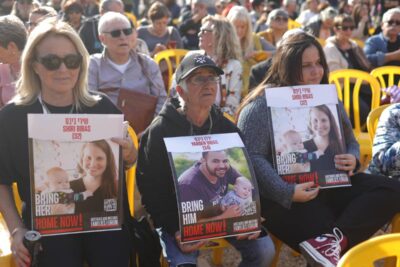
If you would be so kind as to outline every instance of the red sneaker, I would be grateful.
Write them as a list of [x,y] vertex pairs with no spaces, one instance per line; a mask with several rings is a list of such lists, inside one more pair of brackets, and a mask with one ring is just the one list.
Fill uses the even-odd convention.
[[347,239],[338,228],[333,228],[333,234],[324,234],[318,237],[314,238],[301,242],[299,246],[302,254],[310,265],[313,266],[336,267],[341,255],[341,251],[346,247],[347,243]]

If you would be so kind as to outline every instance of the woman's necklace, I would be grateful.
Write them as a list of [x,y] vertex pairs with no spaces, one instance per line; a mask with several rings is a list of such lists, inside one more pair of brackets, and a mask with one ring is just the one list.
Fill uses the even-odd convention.
[[[40,94],[38,97],[38,99],[41,104],[43,109],[43,113],[46,114],[50,114],[52,113],[47,105],[43,100]],[[72,103],[70,110],[65,114],[72,114],[74,109],[74,105]]]

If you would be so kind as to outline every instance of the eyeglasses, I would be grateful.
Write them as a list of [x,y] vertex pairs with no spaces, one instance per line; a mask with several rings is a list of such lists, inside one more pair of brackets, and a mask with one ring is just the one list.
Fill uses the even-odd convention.
[[218,76],[195,76],[189,79],[189,81],[194,85],[198,86],[202,86],[208,83],[210,83],[214,84],[219,83],[220,79],[220,77]]
[[59,69],[62,63],[64,63],[67,68],[70,69],[76,69],[80,67],[82,62],[82,56],[78,54],[69,54],[62,58],[56,55],[51,54],[37,59],[37,61],[43,65],[46,69],[51,71]]
[[282,22],[287,22],[288,20],[288,18],[287,17],[277,16],[271,19],[275,20],[273,21]]
[[121,36],[121,32],[123,32],[125,36],[128,36],[132,34],[133,30],[132,28],[124,28],[126,29],[121,29],[113,30],[109,32],[105,32],[103,33],[107,33],[111,35],[111,37],[116,38],[117,38]]
[[204,34],[208,32],[213,32],[213,30],[212,29],[202,28],[201,28],[199,32],[200,35]]
[[353,26],[336,26],[337,29],[345,31],[349,30],[353,30],[356,28]]
[[389,26],[395,26],[393,25],[400,26],[400,21],[392,20],[390,20],[386,22]]

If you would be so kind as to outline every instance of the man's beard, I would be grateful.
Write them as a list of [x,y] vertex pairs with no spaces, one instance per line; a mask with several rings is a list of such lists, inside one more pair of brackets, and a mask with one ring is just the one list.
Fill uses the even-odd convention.
[[[219,178],[220,178],[224,177],[226,173],[228,168],[219,168],[215,170],[215,171],[210,168],[206,162],[206,167],[209,173],[210,174]],[[223,172],[223,175],[217,175],[219,174],[216,174],[220,172]]]

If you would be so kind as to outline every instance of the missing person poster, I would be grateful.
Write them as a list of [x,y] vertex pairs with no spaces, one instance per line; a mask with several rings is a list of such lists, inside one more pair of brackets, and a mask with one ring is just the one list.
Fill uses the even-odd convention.
[[289,183],[296,183],[313,182],[322,188],[350,186],[350,181],[346,172],[335,169],[334,155],[345,153],[345,145],[340,115],[338,111],[338,100],[335,85],[308,85],[302,86],[271,88],[264,89],[269,109],[271,140],[274,153],[273,154],[274,166],[281,177]]
[[178,204],[181,239],[183,243],[256,232],[260,231],[260,208],[257,184],[249,158],[242,141],[237,133],[192,136],[169,138],[164,138],[174,178]]
[[32,221],[33,229],[45,236],[85,232],[114,230],[121,229],[122,211],[122,183],[123,171],[121,167],[120,148],[116,143],[111,141],[112,137],[124,137],[123,115],[77,114],[28,114],[28,130],[29,142],[32,212]]

